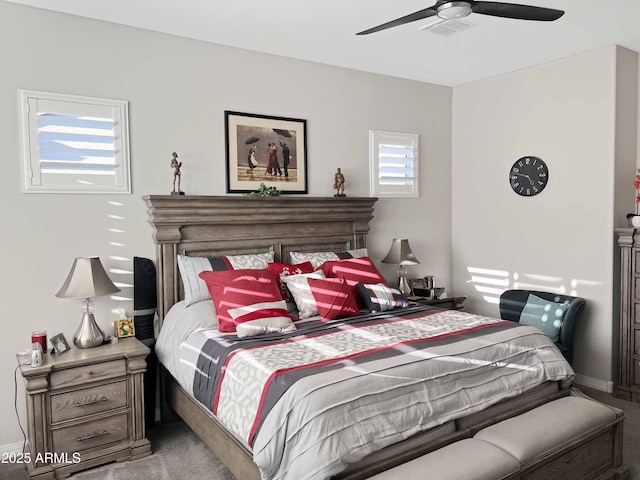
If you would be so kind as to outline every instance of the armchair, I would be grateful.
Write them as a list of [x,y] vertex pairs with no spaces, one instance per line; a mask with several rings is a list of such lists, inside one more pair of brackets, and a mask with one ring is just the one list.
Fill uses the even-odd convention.
[[521,315],[527,303],[528,298],[530,294],[549,302],[559,303],[568,305],[562,317],[558,338],[555,343],[565,358],[571,364],[573,360],[573,340],[576,323],[580,313],[586,303],[583,298],[541,291],[525,290],[517,290],[507,290],[501,294],[499,303],[500,315],[501,319],[520,322]]

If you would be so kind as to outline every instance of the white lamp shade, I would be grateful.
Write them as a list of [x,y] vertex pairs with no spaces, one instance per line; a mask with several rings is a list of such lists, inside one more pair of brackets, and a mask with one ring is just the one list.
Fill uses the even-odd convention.
[[70,273],[62,286],[55,296],[62,298],[87,298],[98,297],[115,293],[121,290],[113,284],[104,269],[99,257],[79,257],[74,260]]
[[412,252],[408,239],[404,238],[394,239],[393,240],[391,247],[388,253],[381,261],[383,263],[387,263],[401,265],[414,265],[420,263]]

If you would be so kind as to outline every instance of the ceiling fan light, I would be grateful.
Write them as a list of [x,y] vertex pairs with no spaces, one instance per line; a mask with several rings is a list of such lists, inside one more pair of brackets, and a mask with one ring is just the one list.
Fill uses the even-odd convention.
[[437,16],[443,19],[448,20],[456,19],[461,18],[468,16],[471,12],[471,5],[467,2],[450,2],[442,4],[438,7],[437,12]]

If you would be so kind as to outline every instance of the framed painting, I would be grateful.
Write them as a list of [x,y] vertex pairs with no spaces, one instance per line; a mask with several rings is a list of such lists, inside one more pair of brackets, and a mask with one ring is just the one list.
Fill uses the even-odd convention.
[[123,319],[119,319],[114,322],[114,333],[117,338],[123,338],[135,335],[135,327],[133,318],[125,318]]
[[275,187],[284,194],[307,194],[306,120],[255,114],[225,111],[226,169],[226,179],[227,193],[247,193],[258,190],[262,182],[269,187]]
[[64,333],[59,333],[50,339],[52,344],[54,352],[57,354],[61,354],[66,352],[70,350],[70,346],[63,334]]

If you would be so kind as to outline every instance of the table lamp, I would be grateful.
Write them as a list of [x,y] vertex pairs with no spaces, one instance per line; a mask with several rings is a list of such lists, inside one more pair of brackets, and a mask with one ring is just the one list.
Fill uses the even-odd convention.
[[381,261],[382,263],[399,264],[398,273],[398,288],[404,295],[408,295],[412,292],[407,280],[405,265],[414,265],[420,263],[412,252],[408,239],[404,238],[400,238],[398,239],[393,239],[391,247],[388,253]]
[[63,285],[55,296],[61,298],[85,298],[83,305],[83,315],[81,323],[74,335],[73,342],[78,348],[92,348],[100,345],[104,342],[105,335],[96,323],[93,313],[95,305],[90,298],[108,295],[121,291],[111,281],[98,257],[77,257],[74,261],[69,274]]

